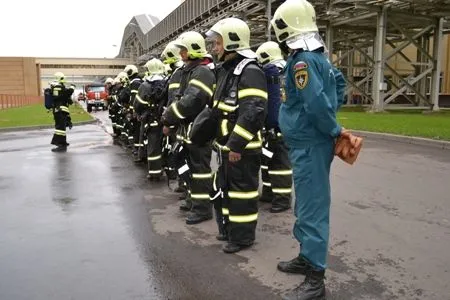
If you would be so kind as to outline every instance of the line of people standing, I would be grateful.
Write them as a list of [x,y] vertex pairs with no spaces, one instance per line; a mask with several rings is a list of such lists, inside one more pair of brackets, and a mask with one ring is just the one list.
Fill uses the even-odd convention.
[[[250,45],[250,29],[244,21],[237,18],[227,18],[219,21],[207,32],[206,39],[199,33],[191,31],[184,33],[167,45],[161,56],[162,61],[154,58],[146,64],[147,74],[141,80],[135,66],[128,66],[114,79],[107,80],[111,96],[110,114],[115,135],[125,146],[133,148],[136,162],[148,161],[148,180],[160,180],[165,172],[168,179],[178,179],[177,192],[181,193],[180,209],[187,211],[186,224],[193,225],[212,219],[214,214],[218,227],[217,239],[226,242],[223,248],[224,253],[235,253],[254,245],[258,215],[258,201],[271,202],[271,213],[285,212],[291,205],[292,182],[295,188],[295,217],[294,234],[300,245],[299,254],[292,260],[278,263],[278,268],[281,272],[304,274],[306,279],[284,299],[325,299],[324,279],[329,236],[330,185],[329,178],[336,138],[352,138],[351,134],[336,122],[336,113],[342,103],[345,84],[342,74],[329,62],[327,50],[318,32],[314,7],[307,0],[288,0],[277,9],[271,22],[279,43],[266,41],[254,53]],[[217,158],[218,171],[211,173],[211,157]],[[211,44],[216,61],[206,50],[207,42]],[[262,174],[262,194],[259,193],[259,170]]]

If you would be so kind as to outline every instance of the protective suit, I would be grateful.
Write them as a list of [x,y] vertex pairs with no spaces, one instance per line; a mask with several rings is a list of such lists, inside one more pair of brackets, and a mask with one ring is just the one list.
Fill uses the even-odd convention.
[[68,145],[66,135],[66,127],[72,128],[72,125],[68,106],[72,104],[72,100],[71,97],[74,91],[73,87],[68,88],[64,85],[65,79],[64,74],[58,71],[55,75],[57,82],[50,87],[51,91],[50,92],[53,99],[53,107],[52,109],[55,122],[55,131],[51,143],[57,147],[52,149],[53,152],[61,152],[66,151]]
[[215,82],[215,77],[214,73],[207,65],[211,63],[211,59],[206,57],[207,54],[204,39],[199,33],[193,32],[186,32],[180,36],[177,42],[178,45],[187,49],[190,57],[189,61],[181,71],[181,80],[178,95],[165,112],[163,116],[164,125],[168,127],[173,126],[178,126],[177,137],[180,141],[182,140],[188,151],[188,163],[191,173],[188,185],[190,191],[187,205],[182,205],[181,209],[188,210],[190,205],[190,213],[187,217],[186,224],[196,224],[208,220],[212,218],[212,206],[210,202],[210,195],[212,180],[212,176],[210,164],[212,151],[210,144],[202,145],[198,145],[189,140],[189,134],[192,124],[195,118],[211,100],[213,93],[213,86]]

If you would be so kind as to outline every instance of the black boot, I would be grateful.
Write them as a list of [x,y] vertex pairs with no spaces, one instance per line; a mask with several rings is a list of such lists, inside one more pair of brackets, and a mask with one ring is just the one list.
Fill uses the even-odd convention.
[[58,146],[54,148],[51,149],[52,152],[66,152],[67,150],[67,146],[63,146],[61,145],[59,146]]
[[232,242],[228,242],[227,244],[222,247],[223,252],[230,254],[238,252],[251,246],[253,245],[251,244],[247,245],[237,244]]
[[271,213],[278,213],[283,212],[289,209],[291,207],[289,206],[284,206],[276,205],[272,205],[271,209],[270,210]]
[[179,193],[185,193],[186,191],[186,187],[184,185],[180,185],[176,188],[175,188],[174,192]]
[[308,271],[310,271],[312,267],[311,266],[303,257],[299,256],[289,261],[281,262],[278,263],[277,268],[279,270],[286,273],[290,273],[306,275]]
[[200,215],[196,213],[191,213],[193,212],[189,213],[186,219],[186,223],[187,225],[191,225],[198,224],[204,221],[210,220],[212,219],[212,215]]
[[326,300],[326,291],[324,281],[324,275],[325,271],[318,271],[310,270],[307,274],[303,282],[296,288],[291,292],[283,296],[283,300]]

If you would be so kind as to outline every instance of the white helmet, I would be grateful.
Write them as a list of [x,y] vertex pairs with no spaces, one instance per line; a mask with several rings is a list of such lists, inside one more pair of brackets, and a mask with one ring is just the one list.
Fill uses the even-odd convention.
[[138,74],[138,68],[134,65],[127,65],[124,70],[124,71],[127,75],[128,77],[133,76],[133,75]]
[[258,57],[258,61],[263,65],[273,62],[273,61],[282,60],[284,59],[282,55],[281,50],[276,42],[271,41],[263,43],[257,50],[256,53]]
[[222,37],[224,49],[227,51],[235,51],[244,56],[248,58],[256,58],[256,54],[250,49],[250,30],[247,24],[243,20],[236,18],[225,18],[216,23],[207,33],[207,36],[219,35]]
[[197,32],[192,31],[188,31],[180,35],[177,40],[174,41],[174,45],[178,47],[183,47],[187,49],[188,53],[190,59],[194,59],[203,58],[207,55],[205,40],[201,34]]
[[120,79],[117,77],[116,76],[113,80],[112,85],[116,85],[120,83]]
[[180,48],[176,46],[174,41],[168,43],[161,55],[161,60],[162,60],[164,64],[172,64],[177,62],[181,60],[180,52]]
[[117,75],[117,79],[118,79],[120,83],[124,84],[128,82],[128,77],[127,73],[123,72],[121,72]]
[[146,63],[145,66],[147,69],[149,74],[147,75],[158,74],[164,74],[165,68],[163,63],[159,59],[155,58],[153,58]]
[[56,81],[59,82],[66,82],[65,79],[65,75],[61,72],[56,72],[54,75]]
[[110,77],[108,77],[105,81],[105,85],[108,84],[113,84],[113,81],[114,79]]
[[279,42],[285,41],[300,34],[310,32],[318,32],[318,28],[316,22],[316,14],[313,5],[305,0],[288,0],[280,5],[275,12],[270,24],[273,26],[276,36]]

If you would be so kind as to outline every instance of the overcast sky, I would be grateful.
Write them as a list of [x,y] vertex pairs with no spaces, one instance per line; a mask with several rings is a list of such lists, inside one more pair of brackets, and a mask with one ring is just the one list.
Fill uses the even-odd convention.
[[113,57],[117,55],[120,48],[123,32],[125,27],[134,15],[145,14],[152,14],[161,20],[180,4],[181,0],[134,0],[130,1],[80,0],[73,1],[39,0],[11,0],[0,9],[0,56],[62,57]]

